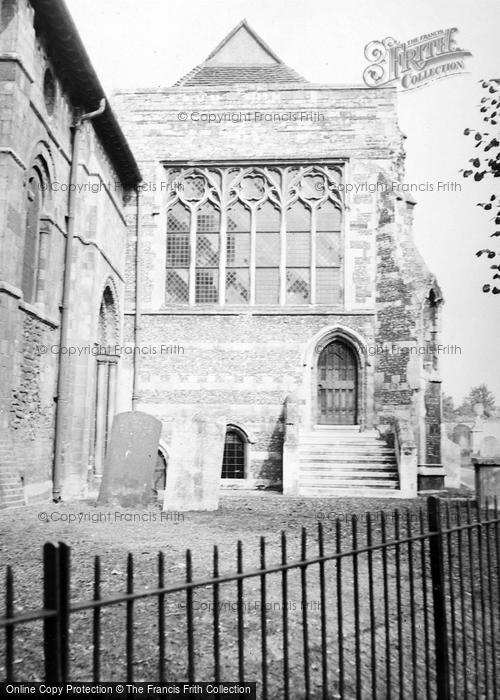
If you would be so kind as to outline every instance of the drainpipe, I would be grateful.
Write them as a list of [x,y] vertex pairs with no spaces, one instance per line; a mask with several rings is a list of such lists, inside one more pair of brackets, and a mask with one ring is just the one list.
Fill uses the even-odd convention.
[[136,189],[136,228],[135,265],[135,307],[134,330],[133,376],[132,403],[132,410],[137,410],[138,397],[138,377],[139,355],[137,351],[141,324],[140,296],[141,288],[140,265],[140,189],[138,186]]
[[[67,222],[67,235],[65,252],[63,286],[61,309],[60,349],[67,347],[69,335],[69,317],[71,286],[71,274],[75,228],[75,219],[81,130],[84,122],[95,118],[103,114],[106,108],[106,102],[103,98],[98,109],[78,117],[74,122],[73,129],[72,150]],[[60,502],[63,473],[63,456],[69,444],[63,440],[64,423],[67,413],[67,409],[71,398],[66,385],[70,372],[70,362],[68,354],[59,352],[59,361],[57,381],[55,438],[53,469],[53,502]]]

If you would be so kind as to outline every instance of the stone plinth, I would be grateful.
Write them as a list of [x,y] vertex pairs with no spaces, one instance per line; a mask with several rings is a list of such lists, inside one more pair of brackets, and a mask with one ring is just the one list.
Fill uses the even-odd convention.
[[208,418],[201,414],[182,414],[172,423],[172,438],[169,451],[169,460],[163,509],[166,511],[217,510],[219,502],[219,494],[226,428],[226,420],[219,418]]
[[116,502],[125,507],[149,504],[153,499],[154,473],[161,430],[161,422],[149,414],[133,411],[115,415],[113,422],[110,441],[107,450],[102,481],[97,504]]

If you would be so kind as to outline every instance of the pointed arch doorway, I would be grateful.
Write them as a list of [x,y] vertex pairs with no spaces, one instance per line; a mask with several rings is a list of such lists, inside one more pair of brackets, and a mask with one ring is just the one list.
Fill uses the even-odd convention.
[[318,425],[358,425],[358,409],[359,377],[357,357],[353,348],[346,342],[340,339],[335,339],[326,345],[319,354],[317,372],[317,416],[316,421]]

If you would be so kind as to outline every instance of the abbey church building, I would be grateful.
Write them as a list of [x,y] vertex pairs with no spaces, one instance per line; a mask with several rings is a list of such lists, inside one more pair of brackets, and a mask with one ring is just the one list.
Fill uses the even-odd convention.
[[147,354],[121,359],[122,386],[134,386],[136,407],[163,421],[162,445],[167,459],[173,419],[181,412],[190,411],[227,424],[221,482],[228,488],[276,488],[293,495],[416,495],[417,490],[442,488],[440,382],[436,344],[439,334],[441,291],[416,249],[412,231],[415,202],[404,193],[404,137],[398,126],[396,89],[312,84],[291,68],[243,21],[197,66],[170,88],[120,91],[112,104],[144,178],[138,202],[130,200],[128,220],[138,224],[128,227],[124,331],[126,342],[158,348],[173,344],[183,352]]

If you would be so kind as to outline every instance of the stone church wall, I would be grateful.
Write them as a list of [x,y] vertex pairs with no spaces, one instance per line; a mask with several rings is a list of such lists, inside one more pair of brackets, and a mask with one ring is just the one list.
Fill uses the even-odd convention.
[[[29,500],[49,497],[51,489],[60,329],[60,319],[71,150],[71,125],[74,118],[74,109],[58,77],[57,70],[47,52],[43,36],[35,33],[35,11],[27,0],[3,0],[0,18],[0,244],[0,500],[14,505],[21,498],[13,483],[24,485],[24,495]],[[95,343],[99,305],[106,279],[113,278],[117,291],[117,301],[122,307],[125,230],[123,214],[123,192],[113,184],[119,179],[91,125],[86,125],[83,132],[79,184],[90,186],[78,198],[72,296],[71,345],[80,347]],[[78,472],[79,492],[85,488],[90,446],[89,436],[92,417],[92,387],[95,358],[88,355],[75,360],[72,373],[73,399],[66,412],[71,447],[66,454],[67,463]],[[39,269],[36,296],[30,301],[25,300],[21,291],[27,204],[27,179],[37,157],[46,171],[43,208],[40,223]],[[53,86],[52,101],[44,89],[48,68],[51,72]],[[91,191],[90,185],[99,186],[97,193]]]
[[[164,421],[164,440],[168,444],[169,424],[178,406],[190,404],[246,429],[250,442],[250,475],[257,485],[279,484],[281,475],[285,399],[296,390],[304,394],[304,355],[314,335],[338,323],[360,334],[366,343],[376,387],[369,387],[368,412],[376,425],[389,430],[397,416],[409,417],[413,409],[413,391],[407,379],[407,354],[376,354],[377,345],[417,344],[415,290],[427,273],[423,265],[409,278],[394,249],[398,230],[411,227],[411,205],[399,198],[397,185],[403,176],[402,137],[396,122],[395,91],[317,86],[287,87],[272,85],[265,87],[195,88],[120,92],[114,99],[123,127],[140,162],[144,178],[144,191],[141,197],[141,309],[143,316],[139,343],[158,347],[163,343],[182,347],[183,353],[141,357],[139,380],[140,406]],[[346,204],[344,252],[345,303],[339,308],[290,311],[285,307],[266,312],[249,308],[225,310],[200,306],[171,313],[164,303],[165,247],[166,168],[176,163],[279,162],[302,158],[308,163],[320,158],[343,161]],[[288,121],[255,119],[255,112],[283,115],[289,112],[320,113],[321,120]],[[128,270],[132,271],[136,239],[129,246]],[[127,300],[133,300],[133,277],[128,283]],[[404,244],[409,251],[413,245],[409,237]],[[226,121],[224,115],[233,115],[234,121]]]

